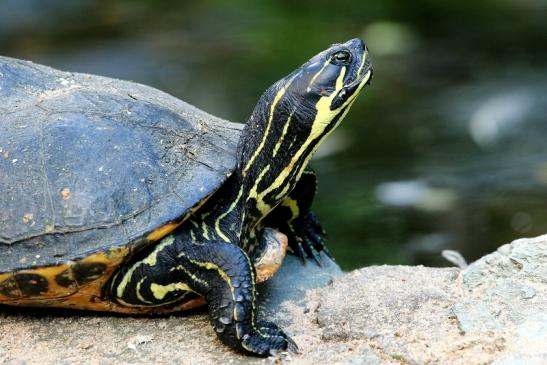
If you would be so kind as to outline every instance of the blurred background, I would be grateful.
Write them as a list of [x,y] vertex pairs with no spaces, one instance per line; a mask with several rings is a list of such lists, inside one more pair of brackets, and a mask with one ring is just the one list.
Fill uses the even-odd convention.
[[223,118],[244,123],[260,95],[267,87],[331,44],[359,36],[366,41],[374,59],[375,77],[372,87],[366,89],[338,131],[322,147],[312,163],[320,178],[315,208],[329,234],[329,246],[344,270],[374,263],[448,265],[439,254],[444,249],[458,249],[469,262],[515,238],[547,234],[547,0],[497,0],[467,1],[452,0],[272,1],[268,2],[207,0],[203,1],[111,0],[2,0],[0,7],[0,54],[34,61],[69,71],[92,73],[149,84]]

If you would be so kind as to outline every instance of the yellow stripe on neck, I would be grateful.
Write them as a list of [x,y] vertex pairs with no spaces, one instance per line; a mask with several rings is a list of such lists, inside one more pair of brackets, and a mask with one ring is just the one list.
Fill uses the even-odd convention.
[[243,176],[247,172],[252,165],[254,161],[265,146],[273,120],[276,108],[277,105],[289,86],[292,82],[294,78],[291,78],[276,94],[270,108],[269,116],[267,125],[262,138],[261,142],[257,148],[254,153],[245,166],[243,170]]
[[275,158],[283,142],[285,137],[288,130],[288,128],[291,122],[292,117],[294,113],[294,111],[292,111],[289,116],[287,120],[283,129],[282,134],[274,148],[272,156],[273,157]]
[[[336,82],[336,90],[331,93],[328,97],[321,97],[316,105],[317,111],[316,117],[312,124],[312,129],[308,137],[303,145],[299,149],[291,159],[287,166],[283,169],[271,185],[257,196],[257,206],[261,213],[265,214],[269,212],[270,206],[264,202],[264,197],[272,191],[283,185],[287,178],[294,169],[296,164],[312,142],[319,138],[332,119],[336,116],[338,110],[333,111],[329,109],[334,98],[343,87],[343,82],[346,71],[346,67],[342,67]],[[287,185],[275,198],[279,199],[288,193],[289,186]],[[304,167],[311,157],[311,153],[306,158],[303,164]]]

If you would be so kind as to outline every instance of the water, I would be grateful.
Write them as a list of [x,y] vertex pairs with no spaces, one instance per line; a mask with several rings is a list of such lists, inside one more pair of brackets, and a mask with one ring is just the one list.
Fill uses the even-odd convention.
[[365,39],[374,57],[375,80],[359,99],[341,127],[320,150],[312,163],[321,180],[315,208],[328,232],[330,248],[344,269],[377,263],[445,265],[439,254],[445,248],[457,249],[470,261],[516,238],[547,233],[547,154],[544,142],[547,136],[547,26],[544,20],[547,4],[541,0],[464,2],[423,0],[409,3],[376,0],[364,2],[344,1],[333,2],[283,1],[272,2],[220,1],[184,2],[165,1],[5,0],[0,9],[0,54],[32,60],[65,70],[94,73],[144,83],[171,93],[211,113],[235,121],[245,121],[263,90],[329,44],[358,36]]

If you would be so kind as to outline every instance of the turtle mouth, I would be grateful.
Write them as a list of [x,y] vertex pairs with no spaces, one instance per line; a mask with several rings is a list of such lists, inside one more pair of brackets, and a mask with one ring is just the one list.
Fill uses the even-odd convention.
[[373,72],[372,63],[368,49],[365,48],[362,57],[362,62],[358,69],[355,72],[355,76],[352,82],[348,83],[347,88],[355,90],[357,88],[362,84],[369,85],[373,77]]
[[373,75],[373,71],[371,67],[367,67],[366,69],[361,71],[360,75],[358,78],[342,88],[342,89],[336,96],[333,100],[331,104],[331,110],[337,109],[344,105],[349,101],[355,99],[365,85],[370,85]]
[[364,71],[363,69],[357,79],[347,85],[345,88],[348,91],[345,91],[351,93],[355,92],[358,88],[361,88],[366,85],[370,85],[373,77],[373,70],[371,67],[367,67]]

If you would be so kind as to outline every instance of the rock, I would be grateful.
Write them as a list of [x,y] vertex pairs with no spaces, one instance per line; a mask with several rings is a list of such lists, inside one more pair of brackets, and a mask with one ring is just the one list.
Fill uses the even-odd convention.
[[283,269],[276,273],[273,280],[269,280],[262,284],[259,299],[259,305],[261,313],[268,317],[274,315],[284,301],[291,300],[296,304],[304,308],[308,303],[306,300],[306,292],[310,289],[324,287],[331,283],[337,278],[342,276],[343,272],[337,264],[324,255],[321,255],[321,267],[311,260],[306,260],[304,267],[301,261],[293,256],[288,256],[283,265]]
[[[443,339],[449,336],[458,336],[458,329],[451,325],[451,306],[455,304],[459,295],[457,285],[459,269],[435,269],[422,267],[380,266],[367,268],[355,271],[336,281],[329,290],[324,290],[321,294],[317,316],[318,324],[322,329],[322,337],[328,341],[364,340],[375,349],[381,349],[380,353],[388,360],[416,363],[430,362],[443,350],[434,339]],[[442,323],[431,318],[443,319]]]
[[506,339],[507,355],[495,362],[496,364],[547,363],[547,235],[535,238],[517,240],[510,244],[499,247],[497,251],[482,258],[471,265],[463,274],[463,285],[467,299],[454,311],[462,329],[465,333],[490,331]]
[[[260,288],[260,315],[279,322],[300,346],[301,355],[282,354],[280,360],[296,364],[488,364],[547,364],[547,235],[538,238],[518,240],[473,263],[466,269],[399,266],[374,266],[343,274],[336,265],[323,256],[323,269],[310,261],[304,266],[295,257],[288,257],[279,273]],[[203,311],[167,317],[141,318],[60,311],[3,308],[0,317],[0,363],[57,363],[66,364],[83,361],[97,363],[206,363],[261,364],[279,361],[272,358],[265,360],[242,356],[227,349],[216,338]]]

